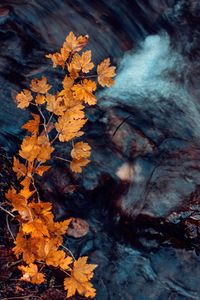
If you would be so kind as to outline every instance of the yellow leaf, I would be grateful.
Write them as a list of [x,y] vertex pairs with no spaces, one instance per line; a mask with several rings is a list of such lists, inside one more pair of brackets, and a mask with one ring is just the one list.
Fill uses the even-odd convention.
[[57,52],[53,54],[50,54],[46,55],[46,57],[51,59],[53,63],[53,68],[56,68],[57,66],[61,66],[63,69],[65,65],[65,63],[69,55],[69,53],[66,48],[62,47],[60,53]]
[[88,38],[87,34],[86,36],[79,36],[77,39],[73,32],[70,32],[68,36],[67,35],[66,40],[63,45],[63,47],[67,50],[65,51],[72,52],[78,52],[87,44],[89,36]]
[[22,224],[22,229],[25,234],[31,234],[31,236],[37,238],[45,236],[49,237],[49,233],[46,225],[39,219],[35,219],[32,221],[30,221],[24,224]]
[[71,272],[71,277],[69,278],[65,278],[64,283],[64,289],[68,291],[67,293],[67,297],[69,297],[73,296],[76,292],[77,291],[82,296],[94,298],[96,293],[96,291],[93,287],[93,286],[89,281],[93,276],[93,271],[97,266],[98,265],[91,264],[87,264],[87,257],[81,257],[77,260],[73,262],[73,268]]
[[18,259],[19,257],[19,255],[22,254],[23,260],[28,264],[34,262],[34,261],[36,257],[34,253],[35,252],[37,251],[37,240],[30,238],[24,238],[23,233],[21,230],[17,235],[16,237],[15,244],[16,246],[12,249]]
[[22,163],[15,157],[14,156],[13,165],[13,170],[16,174],[17,175],[17,179],[21,179],[19,178],[26,176],[26,172],[27,172],[26,166]]
[[91,148],[88,143],[81,142],[77,142],[79,143],[74,144],[72,151],[71,150],[71,155],[73,159],[77,159],[78,160],[82,158],[89,158],[91,153]]
[[24,129],[25,129],[30,132],[34,135],[36,135],[38,133],[39,129],[40,120],[40,116],[36,114],[32,113],[31,115],[33,116],[33,120],[31,120],[26,123],[21,127]]
[[54,150],[54,149],[51,145],[47,137],[45,136],[39,136],[37,140],[37,143],[39,147],[39,151],[37,156],[37,160],[40,162],[44,163],[51,158],[51,154]]
[[93,270],[98,266],[94,264],[87,264],[87,260],[88,258],[86,255],[85,257],[81,257],[77,259],[79,260],[74,261],[72,275],[77,281],[81,282],[85,282],[90,280],[93,276]]
[[40,176],[44,176],[42,175],[51,168],[51,166],[43,165],[44,166],[40,166],[36,169],[36,173]]
[[116,67],[112,66],[110,66],[110,59],[108,58],[101,63],[97,66],[98,81],[101,86],[103,87],[107,86],[108,87],[112,86],[114,84],[114,80],[111,78],[114,77],[116,75],[115,71]]
[[60,97],[56,98],[56,96],[49,94],[47,94],[46,97],[47,103],[47,107],[46,107],[48,111],[52,112],[57,115],[60,116],[58,115],[63,115],[65,110],[66,110],[66,108],[63,102],[63,99]]
[[30,87],[32,91],[37,93],[44,94],[48,92],[51,88],[51,84],[50,86],[47,82],[47,78],[43,76],[41,79],[33,79],[31,82]]
[[86,166],[90,161],[90,160],[86,158],[82,158],[78,160],[77,159],[73,159],[72,163],[71,161],[70,163],[70,167],[72,171],[76,173],[80,173],[82,172],[82,168]]
[[19,151],[19,155],[23,158],[31,162],[35,160],[38,155],[40,151],[40,148],[38,144],[37,146],[37,140],[36,136],[26,136],[23,140],[23,141],[21,145],[21,150]]
[[62,83],[63,84],[63,88],[66,89],[68,89],[72,87],[74,83],[74,80],[68,76],[66,75]]
[[29,106],[30,103],[33,99],[32,95],[30,91],[26,89],[24,89],[24,90],[16,95],[16,99],[18,104],[17,107],[18,107],[22,109],[23,109]]
[[78,105],[66,111],[64,115],[58,118],[58,122],[54,125],[59,134],[59,138],[60,142],[69,141],[74,138],[80,136],[84,133],[79,130],[84,126],[84,125],[87,121],[87,119],[84,119],[84,113],[82,110],[83,106],[82,105]]
[[75,98],[81,101],[84,101],[90,105],[95,105],[96,103],[96,98],[94,94],[93,96],[93,91],[97,90],[96,89],[96,84],[95,82],[90,80],[84,79],[82,84],[77,84],[72,87],[72,89],[74,93]]
[[69,266],[73,261],[73,259],[69,256],[65,257],[64,259],[59,262],[59,266],[61,269],[66,270],[70,269],[70,266]]
[[73,69],[74,70],[77,72],[83,71],[81,72],[86,73],[87,73],[91,70],[92,70],[94,66],[93,62],[91,62],[91,51],[89,50],[84,52],[83,52],[81,56],[77,53],[75,53],[71,62],[68,66],[68,70],[70,73]]
[[44,282],[45,278],[44,274],[39,272],[36,264],[31,263],[29,266],[19,266],[18,269],[22,271],[23,275],[24,276],[19,279],[22,280],[30,282],[34,284],[42,284],[40,283]]
[[38,93],[36,96],[35,100],[36,104],[40,105],[45,103],[46,100],[44,95]]

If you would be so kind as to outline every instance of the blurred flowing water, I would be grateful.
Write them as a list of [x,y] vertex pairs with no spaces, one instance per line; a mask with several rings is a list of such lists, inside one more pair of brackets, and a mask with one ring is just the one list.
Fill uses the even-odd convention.
[[[78,177],[79,189],[70,195],[65,192],[65,186],[75,180],[64,165],[55,163],[53,170],[48,173],[40,184],[43,195],[50,200],[59,202],[61,216],[66,213],[87,219],[91,226],[91,233],[81,240],[66,239],[66,244],[73,249],[75,255],[89,255],[92,262],[99,264],[94,281],[97,291],[97,299],[130,300],[200,299],[199,279],[200,275],[199,249],[200,191],[200,141],[199,67],[200,63],[200,2],[193,0],[112,0],[108,1],[70,0],[40,0],[0,0],[0,83],[1,89],[0,106],[0,144],[11,154],[15,153],[23,136],[21,126],[28,117],[27,113],[17,109],[14,99],[16,92],[27,86],[32,77],[39,77],[44,74],[55,84],[59,84],[62,75],[59,71],[53,72],[49,62],[45,58],[45,54],[58,50],[66,35],[71,30],[77,34],[89,34],[94,63],[98,63],[105,57],[111,57],[112,63],[118,66],[116,83],[110,90],[98,92],[99,99],[98,106],[90,110],[86,136],[93,149],[92,161],[82,177]],[[57,151],[64,155],[66,150],[59,145]]]

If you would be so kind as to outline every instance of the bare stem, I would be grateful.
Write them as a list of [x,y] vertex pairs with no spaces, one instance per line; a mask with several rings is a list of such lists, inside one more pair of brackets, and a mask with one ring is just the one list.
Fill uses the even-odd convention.
[[61,157],[55,156],[53,157],[63,161],[71,163],[71,161],[63,158]]
[[42,111],[39,107],[38,105],[37,107],[39,112],[43,119],[43,124],[46,135],[49,140],[49,138],[47,128],[47,122],[45,117]]
[[0,205],[0,209],[12,217],[15,218],[15,215],[13,214],[9,211],[4,208]]
[[75,259],[75,258],[73,254],[70,249],[69,249],[63,245],[60,246],[67,251],[71,256],[73,259],[74,261]]
[[15,240],[14,236],[10,228],[9,221],[8,217],[9,217],[8,213],[6,216],[6,222],[8,230],[13,240]]

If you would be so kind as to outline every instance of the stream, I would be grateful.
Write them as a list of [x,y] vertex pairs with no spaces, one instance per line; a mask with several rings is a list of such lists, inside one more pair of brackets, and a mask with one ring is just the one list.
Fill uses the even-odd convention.
[[[26,87],[33,77],[45,75],[55,84],[59,84],[62,75],[60,71],[54,70],[44,55],[58,50],[69,32],[73,31],[76,35],[89,34],[89,47],[92,51],[93,60],[97,65],[103,58],[110,57],[113,64],[117,66],[116,84],[110,89],[98,92],[98,103],[88,111],[88,123],[85,130],[85,138],[92,148],[91,162],[81,176],[74,176],[63,162],[54,161],[52,169],[37,183],[43,198],[54,203],[56,216],[59,218],[71,216],[85,219],[90,224],[90,232],[85,237],[78,239],[66,238],[65,245],[70,248],[76,257],[87,255],[92,263],[98,264],[93,282],[97,290],[96,300],[200,300],[200,294],[200,139],[200,4],[199,0],[111,0],[107,1],[87,0],[0,0],[0,85],[1,89],[0,104],[0,146],[11,156],[17,152],[24,133],[20,126],[29,118],[29,113],[16,108],[15,93]],[[66,149],[59,144],[55,150],[64,157]],[[66,187],[77,183],[78,187],[75,192],[69,192]]]

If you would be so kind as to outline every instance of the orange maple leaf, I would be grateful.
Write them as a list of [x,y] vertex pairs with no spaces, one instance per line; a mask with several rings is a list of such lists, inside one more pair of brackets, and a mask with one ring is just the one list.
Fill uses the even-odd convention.
[[37,143],[39,147],[39,151],[37,156],[37,160],[40,162],[44,163],[51,158],[51,154],[54,150],[54,149],[51,145],[48,139],[45,135],[41,135],[43,136],[39,136],[37,140]]
[[86,158],[90,157],[91,152],[91,148],[88,143],[81,142],[77,142],[76,145],[75,143],[71,152],[72,159],[73,158],[78,160],[82,158]]
[[23,109],[29,106],[30,103],[33,99],[32,95],[30,91],[26,89],[24,89],[24,90],[16,95],[16,99],[18,104],[17,103],[17,107],[21,108],[22,109]]
[[116,75],[115,71],[116,67],[112,66],[110,66],[110,60],[111,59],[107,58],[97,66],[98,81],[101,86],[103,87],[107,86],[108,87],[112,86],[114,84],[114,80],[112,78]]
[[36,96],[35,100],[36,104],[39,104],[40,105],[45,103],[46,99],[44,95],[38,93]]
[[65,278],[64,283],[64,289],[68,291],[67,296],[68,297],[73,296],[76,292],[76,291],[81,295],[92,298],[95,297],[96,292],[92,285],[89,281],[93,276],[93,270],[98,266],[94,264],[87,264],[87,261],[88,257],[81,257],[77,260],[73,262],[73,268],[71,272],[71,277],[69,278]]
[[47,226],[43,223],[41,219],[35,219],[32,221],[30,221],[26,223],[22,224],[22,229],[25,234],[31,234],[32,237],[39,238],[45,236],[49,237],[49,234]]
[[74,160],[70,162],[70,168],[73,172],[78,173],[82,173],[82,168],[89,164],[90,160],[85,158],[82,158],[78,160],[76,159],[72,159]]
[[21,179],[19,178],[26,176],[27,170],[26,166],[22,163],[15,157],[14,156],[13,163],[13,170],[16,174],[17,175],[17,179]]
[[60,97],[56,97],[55,95],[47,94],[46,97],[47,102],[47,106],[46,109],[51,112],[54,113],[54,114],[60,116],[58,115],[63,115],[65,110],[66,110],[66,107],[64,106],[63,99]]
[[93,93],[96,89],[96,84],[95,82],[90,80],[84,79],[82,83],[81,84],[77,84],[72,87],[72,89],[74,93],[75,98],[79,100],[84,101],[90,105],[95,105],[96,103],[96,98],[94,94]]
[[63,45],[63,49],[64,48],[69,52],[79,52],[88,42],[88,38],[90,38],[86,35],[87,36],[79,36],[77,39],[73,32],[70,32],[66,38],[66,40]]
[[81,56],[77,53],[75,53],[71,62],[68,66],[68,70],[70,73],[73,69],[75,72],[79,72],[82,71],[83,73],[87,73],[91,70],[92,70],[94,66],[93,62],[91,62],[91,51],[89,50],[84,52],[83,52]]
[[36,264],[31,263],[29,266],[19,266],[18,269],[22,271],[23,275],[24,276],[19,279],[22,280],[30,282],[34,284],[40,284],[45,281],[45,277],[44,274],[39,272]]
[[34,135],[36,135],[38,133],[39,129],[40,120],[40,116],[36,114],[32,113],[30,114],[33,116],[33,120],[31,120],[26,123],[21,127],[24,129],[25,129]]
[[51,84],[50,86],[47,82],[47,78],[44,76],[40,79],[32,79],[30,86],[30,87],[32,91],[37,93],[44,94],[48,92],[51,88]]
[[19,231],[16,237],[15,243],[15,247],[12,249],[18,259],[20,257],[18,256],[22,254],[22,256],[23,260],[28,264],[34,262],[34,261],[36,258],[35,253],[33,253],[37,251],[37,239],[28,238],[24,238],[23,233],[22,231]]
[[38,167],[37,167],[35,171],[36,171],[36,172],[39,176],[43,176],[43,174],[51,168],[51,166],[43,165]]

